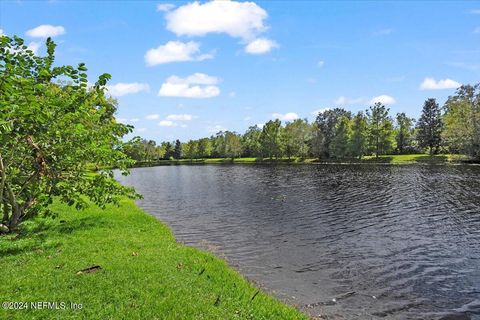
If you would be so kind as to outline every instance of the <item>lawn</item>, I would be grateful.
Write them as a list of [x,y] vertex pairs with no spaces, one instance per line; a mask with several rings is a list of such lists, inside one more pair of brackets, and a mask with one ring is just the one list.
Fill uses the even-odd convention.
[[[26,302],[27,310],[0,310],[0,319],[308,319],[293,307],[286,305],[260,290],[246,280],[223,261],[206,252],[177,243],[169,228],[141,210],[131,200],[123,200],[120,207],[112,207],[102,210],[95,206],[83,211],[77,211],[63,205],[55,204],[51,207],[58,215],[57,219],[42,218],[26,223],[19,234],[0,236],[0,267],[5,273],[0,283],[0,294],[2,302],[9,301]],[[56,310],[48,309],[32,310],[35,305],[30,302],[57,302]],[[71,304],[76,303],[76,310]],[[84,270],[96,266],[101,267]]]

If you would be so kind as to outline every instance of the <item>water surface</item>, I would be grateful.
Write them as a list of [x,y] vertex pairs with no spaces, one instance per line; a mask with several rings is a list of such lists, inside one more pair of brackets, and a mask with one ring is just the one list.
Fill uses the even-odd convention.
[[209,165],[187,166],[183,165],[133,169],[130,177],[117,177],[122,183],[134,186],[145,198],[138,202],[140,206],[172,227],[178,240],[194,246],[212,248],[222,255],[243,274],[279,297],[298,306],[308,313],[330,319],[438,319],[442,318],[480,319],[480,166],[303,165]]

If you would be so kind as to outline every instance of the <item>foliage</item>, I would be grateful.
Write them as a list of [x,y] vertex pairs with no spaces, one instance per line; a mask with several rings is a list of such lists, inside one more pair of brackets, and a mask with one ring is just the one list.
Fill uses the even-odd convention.
[[441,142],[441,134],[443,126],[440,109],[438,104],[435,99],[430,98],[425,101],[422,111],[422,114],[417,124],[417,139],[421,148],[428,148],[431,155],[438,152]]
[[416,151],[413,145],[414,141],[414,131],[413,127],[414,119],[409,117],[404,113],[397,113],[396,120],[397,126],[395,132],[395,136],[397,153],[403,154],[406,153],[411,153]]
[[173,157],[176,159],[181,159],[182,155],[182,146],[180,140],[177,139],[175,142],[175,145],[173,153]]
[[[43,57],[36,56],[24,45],[24,41],[18,37],[10,38],[4,35],[0,39],[0,203],[3,213],[2,223],[13,229],[21,222],[41,213],[48,213],[47,205],[57,196],[61,201],[79,209],[85,207],[88,199],[101,206],[117,201],[122,195],[137,196],[132,189],[118,185],[113,179],[113,173],[110,168],[119,167],[124,173],[131,160],[125,155],[122,137],[133,129],[115,121],[116,101],[105,96],[105,85],[110,78],[108,74],[101,75],[91,90],[87,88],[87,69],[82,62],[77,67],[67,66],[53,67],[55,46],[50,38],[46,40],[47,56]],[[91,166],[103,169],[93,177],[85,174]]]
[[350,154],[354,157],[361,158],[365,154],[366,150],[367,131],[368,127],[367,119],[363,112],[359,112],[353,117],[352,121],[351,130],[352,130],[350,144]]
[[273,157],[277,158],[281,157],[282,153],[281,136],[281,121],[277,119],[278,120],[271,120],[266,123],[263,128],[260,137],[260,141],[262,153],[263,157],[273,158]]
[[382,104],[378,102],[373,105],[366,111],[367,117],[368,128],[367,135],[368,149],[377,157],[382,154],[386,154],[390,152],[392,148],[393,128],[393,124],[391,119],[389,116],[389,109]]
[[455,94],[448,99],[445,105],[445,110],[444,121],[445,125],[442,137],[453,152],[466,153],[476,159],[480,159],[480,83],[474,86],[466,85],[460,87]]

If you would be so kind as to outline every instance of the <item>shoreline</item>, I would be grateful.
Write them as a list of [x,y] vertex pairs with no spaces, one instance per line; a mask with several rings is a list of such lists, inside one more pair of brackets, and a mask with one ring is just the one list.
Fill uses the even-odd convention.
[[451,154],[437,155],[432,156],[424,154],[411,154],[407,155],[384,155],[377,158],[372,156],[366,157],[362,159],[329,159],[321,160],[309,158],[307,159],[289,158],[273,159],[243,158],[228,159],[222,158],[188,159],[180,159],[162,160],[147,162],[138,162],[131,168],[177,165],[207,165],[211,164],[216,165],[251,164],[264,165],[335,165],[424,165],[479,165],[480,161],[475,161],[463,155],[455,155]]
[[[66,303],[67,309],[0,309],[0,318],[21,319],[50,317],[87,318],[114,318],[213,319],[237,318],[242,319],[308,319],[307,315],[285,301],[281,301],[242,275],[225,261],[210,252],[178,243],[168,226],[136,205],[133,200],[124,199],[119,207],[108,206],[105,210],[92,206],[82,212],[55,202],[50,208],[59,215],[56,219],[40,218],[25,223],[19,233],[0,236],[0,268],[9,271],[9,281],[0,282],[3,301],[33,302],[40,301]],[[80,309],[70,309],[71,303],[83,305]]]

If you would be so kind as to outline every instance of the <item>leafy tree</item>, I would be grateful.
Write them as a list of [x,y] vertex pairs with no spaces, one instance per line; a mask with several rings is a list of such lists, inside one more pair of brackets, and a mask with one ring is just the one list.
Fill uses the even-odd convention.
[[284,145],[283,147],[284,151],[288,158],[292,156],[298,156],[301,158],[307,158],[309,149],[309,144],[311,137],[311,128],[307,121],[308,120],[297,119],[292,122],[287,123],[283,131],[283,137],[282,141]]
[[421,148],[429,148],[429,154],[437,153],[441,143],[441,135],[443,124],[441,117],[441,114],[439,106],[434,98],[431,98],[426,100],[423,107],[422,114],[417,124],[417,139]]
[[446,142],[452,151],[457,152],[461,152],[469,155],[476,159],[480,159],[480,83],[474,86],[468,85],[464,85],[459,88],[454,96],[449,97],[445,105],[445,112],[444,119],[445,127],[442,137]]
[[182,146],[180,140],[177,139],[175,142],[175,145],[173,153],[173,157],[176,159],[181,159],[182,155]]
[[[119,185],[113,178],[112,168],[119,168],[125,175],[127,166],[133,163],[124,153],[123,136],[132,131],[132,127],[119,123],[115,119],[116,101],[105,96],[105,86],[111,75],[102,74],[91,89],[87,88],[87,69],[82,62],[77,67],[67,66],[53,67],[55,44],[49,37],[46,41],[47,56],[43,57],[37,56],[24,45],[24,41],[18,37],[10,38],[3,35],[0,39],[0,206],[3,213],[2,222],[10,230],[14,229],[23,221],[40,214],[48,214],[48,206],[54,197],[60,201],[81,209],[88,205],[87,198],[102,207],[109,203],[117,203],[122,196],[137,197],[133,189]],[[93,176],[84,174],[92,166],[103,169]]]
[[260,141],[262,153],[262,156],[270,158],[274,157],[277,158],[281,157],[282,153],[281,144],[281,121],[277,119],[275,120],[271,120],[267,122],[264,126],[260,137]]
[[162,142],[161,145],[163,149],[164,147],[164,154],[163,158],[166,159],[170,159],[174,154],[173,147],[171,142]]
[[196,141],[192,140],[189,140],[187,143],[183,144],[183,148],[182,149],[185,157],[191,160],[193,160],[195,157],[197,153],[197,145]]
[[256,125],[254,126],[250,126],[243,136],[242,137],[242,144],[244,148],[244,152],[245,156],[250,157],[259,157],[262,155],[260,138],[262,133],[262,130]]
[[349,151],[349,143],[351,134],[350,119],[348,116],[345,115],[338,118],[335,128],[335,134],[332,139],[330,146],[330,153],[331,157],[338,158],[344,158],[348,155]]
[[205,158],[210,156],[212,151],[212,147],[211,142],[209,138],[203,138],[198,140],[197,151],[197,156],[200,158]]
[[315,129],[321,131],[315,134],[316,138],[313,140],[322,144],[314,147],[319,153],[321,158],[322,156],[330,159],[332,150],[331,149],[331,143],[334,138],[336,134],[337,125],[341,117],[351,117],[351,113],[347,111],[342,108],[337,108],[333,109],[328,109],[318,114],[315,122],[316,124]]
[[225,133],[225,156],[229,158],[230,158],[233,162],[234,158],[241,156],[242,150],[241,137],[237,134],[233,132],[227,131]]
[[392,146],[393,126],[392,121],[389,116],[389,109],[385,107],[382,103],[377,102],[366,111],[368,122],[368,128],[367,139],[369,148],[372,153],[377,157],[382,154],[386,154],[391,150]]
[[367,119],[363,113],[364,112],[358,112],[352,120],[351,129],[352,130],[350,144],[350,154],[355,157],[361,158],[365,154],[366,150],[367,131],[368,127]]
[[404,113],[397,113],[396,120],[397,125],[395,138],[397,147],[397,152],[401,154],[408,152],[412,152],[414,148],[413,149],[414,132],[413,125],[414,119],[409,117]]

